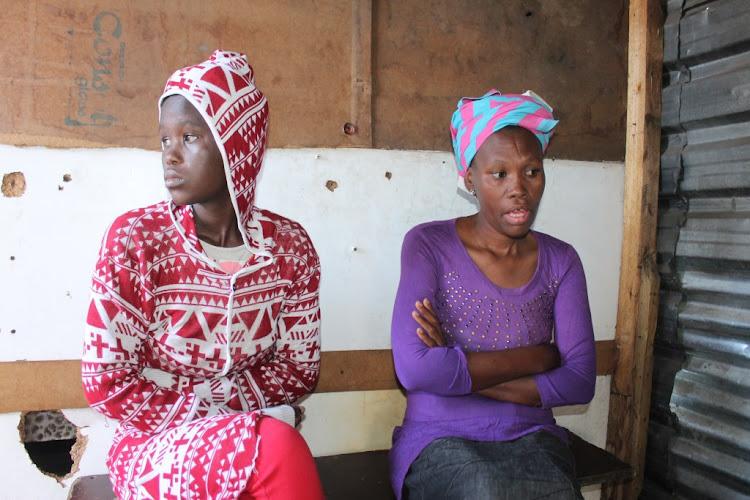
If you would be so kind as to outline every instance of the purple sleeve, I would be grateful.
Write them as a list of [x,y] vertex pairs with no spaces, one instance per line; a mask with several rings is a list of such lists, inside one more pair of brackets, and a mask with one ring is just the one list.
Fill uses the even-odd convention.
[[396,373],[403,387],[410,391],[421,391],[446,396],[464,395],[471,392],[471,382],[466,357],[459,346],[430,348],[415,334],[419,324],[412,317],[416,301],[426,298],[434,305],[438,285],[436,259],[422,233],[417,228],[407,233],[402,247],[401,266],[401,276],[394,307],[391,331],[392,349]]
[[570,246],[566,253],[563,271],[554,305],[554,320],[555,342],[561,355],[561,366],[555,370],[534,376],[544,409],[575,404],[584,404],[590,402],[594,395],[596,372],[595,343],[584,272],[579,256]]

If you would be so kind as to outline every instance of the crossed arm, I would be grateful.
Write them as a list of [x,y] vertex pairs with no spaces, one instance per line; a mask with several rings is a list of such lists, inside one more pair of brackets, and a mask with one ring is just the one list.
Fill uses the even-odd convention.
[[555,344],[495,351],[465,352],[459,345],[447,345],[437,316],[430,302],[439,287],[439,276],[443,273],[433,253],[451,243],[442,240],[435,243],[435,233],[427,236],[412,232],[406,236],[402,250],[401,279],[394,307],[392,330],[392,348],[397,375],[403,386],[410,391],[431,393],[442,396],[458,396],[477,394],[497,400],[530,406],[551,407],[587,403],[593,397],[596,374],[595,347],[583,268],[575,251],[569,247],[561,257],[556,273],[560,281],[553,308]]
[[[471,391],[493,399],[530,406],[541,406],[541,399],[533,375],[546,372],[558,367],[560,362],[558,349],[553,345],[547,344],[501,351],[467,352],[466,356],[471,382]],[[447,346],[436,312],[427,298],[416,302],[412,316],[417,322],[419,326],[416,331],[417,336],[430,348]]]

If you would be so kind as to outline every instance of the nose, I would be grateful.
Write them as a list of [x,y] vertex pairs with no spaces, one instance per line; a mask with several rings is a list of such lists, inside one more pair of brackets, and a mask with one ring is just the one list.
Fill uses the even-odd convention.
[[172,144],[163,147],[162,157],[164,165],[175,165],[181,163],[183,158],[182,153],[178,145],[172,145]]
[[525,197],[527,192],[523,177],[522,175],[510,175],[508,181],[508,192],[509,196],[514,198],[521,197]]

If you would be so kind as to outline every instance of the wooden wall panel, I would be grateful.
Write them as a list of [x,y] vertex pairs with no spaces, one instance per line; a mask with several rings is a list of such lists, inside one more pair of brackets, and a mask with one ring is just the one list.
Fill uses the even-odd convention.
[[351,119],[351,79],[352,11],[349,4],[330,1],[308,2],[289,0],[266,1],[190,0],[181,2],[136,0],[126,2],[78,0],[59,2],[36,0],[10,0],[3,2],[3,15],[0,21],[0,40],[4,46],[0,62],[0,142],[23,145],[72,146],[121,146],[157,149],[157,99],[168,76],[176,69],[205,60],[217,48],[245,52],[255,70],[258,87],[267,95],[270,107],[270,145],[275,147],[348,146],[352,140],[343,133],[343,124]]
[[[0,413],[87,407],[81,384],[81,360],[61,360],[57,361],[32,361],[0,362]],[[314,392],[319,393],[399,389],[394,369],[392,355],[389,349],[377,350],[327,351],[321,353],[321,370],[319,380]],[[617,363],[614,341],[596,341],[598,375],[611,375]]]
[[[475,0],[457,3],[447,0],[388,2],[376,0],[333,1],[187,0],[178,4],[164,0],[71,0],[64,3],[40,0],[5,0],[0,25],[0,69],[0,143],[62,147],[93,146],[120,146],[158,149],[156,100],[167,77],[175,69],[204,60],[217,47],[245,52],[256,71],[258,87],[267,94],[271,109],[270,146],[275,147],[373,147],[386,149],[451,150],[447,124],[460,96],[480,95],[493,86],[507,93],[533,89],[548,100],[561,120],[548,155],[579,160],[623,160],[624,146],[627,25],[626,0],[505,1]],[[351,121],[357,133],[346,136],[342,126]]]
[[426,0],[405,2],[376,1],[374,5],[373,105],[374,145],[379,148],[450,150],[449,122],[459,97],[480,96],[493,87],[505,93],[520,93],[531,88],[551,105],[560,121],[548,151],[548,156],[581,160],[624,160],[627,48],[627,0],[572,0],[568,1],[480,0],[457,2]]

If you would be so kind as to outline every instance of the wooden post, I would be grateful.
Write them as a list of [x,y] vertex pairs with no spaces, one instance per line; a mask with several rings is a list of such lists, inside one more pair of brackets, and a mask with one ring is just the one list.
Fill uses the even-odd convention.
[[355,0],[351,3],[352,11],[351,77],[351,126],[346,133],[350,136],[350,146],[371,148],[373,143],[372,134],[372,0]]
[[663,33],[664,18],[660,0],[630,0],[629,12],[628,78],[623,241],[615,344],[618,351],[618,362],[612,375],[607,443],[607,449],[634,468],[637,476],[632,481],[603,488],[602,499],[637,499],[642,487],[650,403],[653,362],[653,346],[658,306],[659,277],[656,264],[656,232],[659,184]]

